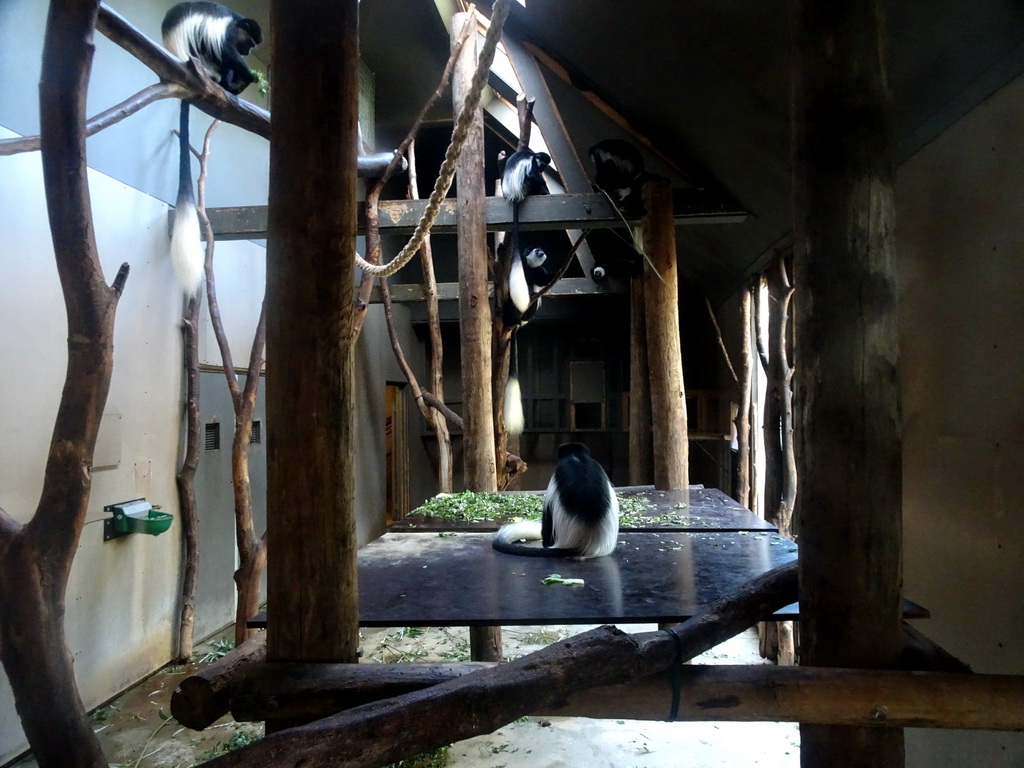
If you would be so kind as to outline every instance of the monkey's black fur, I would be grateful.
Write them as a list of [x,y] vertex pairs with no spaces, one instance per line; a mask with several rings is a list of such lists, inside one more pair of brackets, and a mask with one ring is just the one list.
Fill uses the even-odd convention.
[[[591,456],[585,445],[578,443],[566,443],[558,448],[558,463],[547,488],[542,521],[526,521],[503,526],[496,534],[491,546],[498,551],[509,554],[542,557],[573,557],[581,560],[611,554],[617,545],[619,511],[617,497],[605,471]],[[529,546],[520,542],[524,540],[541,540],[543,547]]]
[[594,181],[595,187],[606,192],[624,215],[633,216],[641,216],[645,213],[642,199],[642,186],[648,176],[645,171],[643,157],[637,148],[629,142],[621,139],[606,139],[590,147],[589,154],[596,170]]
[[[165,16],[162,25],[163,44],[175,56],[184,61],[191,57],[197,59],[211,79],[218,83],[228,92],[237,95],[257,79],[243,58],[262,42],[262,32],[256,20],[246,18],[216,2],[182,2],[172,7]],[[194,296],[202,281],[205,256],[200,242],[199,225],[192,182],[189,142],[189,101],[183,100],[181,104],[179,135],[179,184],[171,242],[171,263],[187,295]]]

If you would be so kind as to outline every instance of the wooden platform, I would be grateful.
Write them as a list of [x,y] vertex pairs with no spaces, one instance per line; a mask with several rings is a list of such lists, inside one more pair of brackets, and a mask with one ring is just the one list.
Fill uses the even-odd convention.
[[[622,496],[642,496],[651,503],[650,510],[642,514],[632,515],[620,521],[620,531],[718,531],[722,532],[755,531],[777,532],[777,528],[759,517],[719,490],[693,486],[686,490],[657,491],[651,486],[629,486],[615,489]],[[512,519],[479,521],[462,521],[416,515],[409,515],[388,527],[391,532],[436,531],[493,531]],[[544,491],[528,491],[517,493],[540,494]]]

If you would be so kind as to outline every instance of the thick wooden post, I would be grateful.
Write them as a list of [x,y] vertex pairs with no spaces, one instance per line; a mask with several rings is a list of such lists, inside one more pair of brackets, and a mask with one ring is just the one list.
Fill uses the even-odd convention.
[[651,399],[646,326],[646,307],[644,297],[644,284],[642,279],[631,279],[630,285],[630,388],[628,425],[629,433],[629,485],[644,485],[651,483],[653,458]]
[[[478,107],[457,168],[457,184],[460,345],[462,365],[464,483],[467,490],[495,493],[497,486],[491,381],[492,365],[490,304],[488,300],[484,162],[482,108]],[[460,111],[477,65],[478,54],[477,35],[473,32],[464,44],[452,78],[453,99],[456,115]],[[496,661],[501,659],[501,627],[470,627],[471,655],[474,660]],[[474,13],[455,14],[451,36],[453,46],[467,23],[476,26]]]
[[[460,331],[463,393],[463,421],[464,481],[467,489],[482,492],[496,492],[496,473],[491,388],[491,323],[487,287],[487,262],[482,108],[478,107],[457,168],[457,194]],[[473,33],[464,44],[452,78],[453,102],[457,114],[465,100],[477,63],[477,37]],[[453,44],[458,39],[464,24],[477,25],[473,14],[463,13],[455,16],[452,31]]]
[[[800,0],[795,6],[794,148],[796,232],[796,283],[803,298],[798,304],[797,382],[800,495],[801,664],[821,666],[883,668],[895,666],[900,649],[901,539],[901,459],[893,184],[889,137],[890,96],[887,88],[882,11],[878,2],[828,3]],[[903,766],[902,730],[806,726],[801,728],[801,764],[808,768],[842,765]]]
[[653,415],[654,481],[656,489],[685,489],[688,485],[688,438],[684,383],[681,356],[677,267],[671,187],[668,181],[658,180],[645,183],[643,196],[646,213],[643,220],[643,246],[658,274],[647,267],[644,272],[646,326],[650,374],[651,410]]
[[275,111],[271,139],[267,288],[268,541],[268,658],[275,660],[356,662],[358,641],[358,615],[354,500],[353,379],[353,302],[355,278],[358,24],[358,0],[296,0],[271,4],[274,43]]

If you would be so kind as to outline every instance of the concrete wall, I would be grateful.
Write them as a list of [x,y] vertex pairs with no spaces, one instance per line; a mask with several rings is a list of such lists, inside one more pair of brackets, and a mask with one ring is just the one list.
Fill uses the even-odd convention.
[[[932,618],[918,627],[979,672],[1024,674],[1024,617],[1018,596],[1024,591],[1024,530],[1021,525],[1020,479],[1024,477],[1024,213],[1024,151],[1020,140],[1024,115],[1024,78],[1018,78],[956,123],[899,169],[897,192],[897,242],[902,289],[901,320],[903,369],[905,565],[906,595],[931,608]],[[908,766],[1007,768],[1024,764],[1024,738],[1021,734],[912,731],[908,737]]]

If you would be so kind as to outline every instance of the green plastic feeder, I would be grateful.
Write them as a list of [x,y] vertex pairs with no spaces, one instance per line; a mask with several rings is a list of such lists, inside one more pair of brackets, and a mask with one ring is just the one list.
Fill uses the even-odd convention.
[[112,518],[105,520],[104,531],[104,541],[134,533],[141,533],[153,535],[158,535],[168,530],[173,520],[173,515],[153,509],[151,505],[144,498],[105,506],[104,510],[113,514]]

